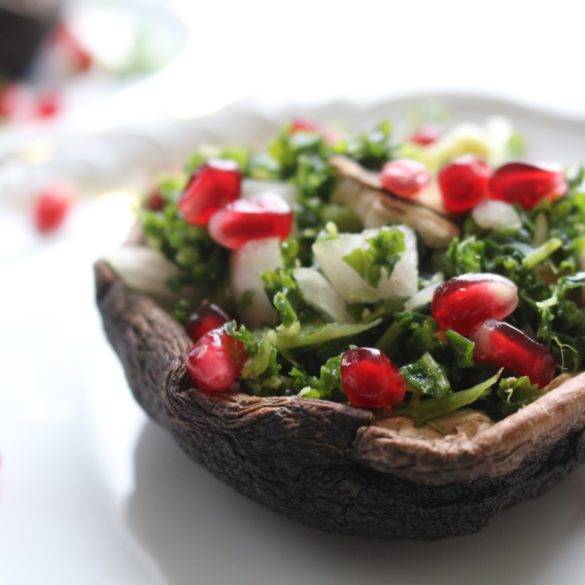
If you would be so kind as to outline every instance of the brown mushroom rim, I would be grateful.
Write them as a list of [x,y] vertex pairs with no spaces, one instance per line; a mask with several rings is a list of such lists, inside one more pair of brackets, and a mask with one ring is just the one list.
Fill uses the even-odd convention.
[[95,264],[98,302],[110,295],[115,295],[112,304],[113,318],[122,324],[119,329],[129,336],[143,335],[149,352],[157,352],[156,364],[165,364],[166,372],[153,372],[142,355],[135,357],[148,380],[154,380],[159,394],[153,400],[163,402],[165,420],[159,420],[164,426],[182,425],[185,412],[191,408],[204,410],[206,415],[221,418],[223,424],[233,429],[247,426],[265,417],[271,418],[274,439],[302,441],[308,418],[329,437],[330,445],[315,445],[315,451],[342,450],[353,461],[389,474],[420,483],[439,485],[505,475],[515,471],[530,454],[551,449],[558,441],[585,426],[585,372],[564,382],[525,408],[470,437],[460,434],[433,439],[408,437],[377,423],[374,414],[370,411],[323,400],[309,400],[296,397],[255,397],[238,391],[208,396],[194,389],[184,366],[184,352],[191,342],[171,315],[146,296],[129,290],[109,265],[102,261]]

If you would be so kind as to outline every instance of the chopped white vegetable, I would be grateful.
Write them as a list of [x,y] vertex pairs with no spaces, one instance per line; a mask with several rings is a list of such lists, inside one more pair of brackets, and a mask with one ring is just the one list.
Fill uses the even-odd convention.
[[296,203],[298,193],[296,187],[290,183],[278,181],[267,181],[252,179],[244,179],[242,186],[242,194],[243,198],[251,198],[268,193],[280,195],[291,207]]
[[297,268],[293,273],[305,302],[315,308],[328,319],[340,323],[350,323],[352,320],[347,312],[345,303],[341,297],[325,277],[315,269],[311,268]]
[[114,250],[105,256],[106,261],[121,278],[128,287],[134,290],[148,295],[162,302],[171,302],[175,296],[166,285],[167,279],[178,274],[178,268],[168,260],[158,251],[148,247],[140,246],[123,246]]
[[341,297],[348,302],[374,303],[380,300],[396,298],[408,298],[417,292],[418,274],[418,258],[415,233],[407,226],[397,226],[405,235],[406,249],[399,261],[397,262],[391,275],[386,274],[383,269],[381,280],[377,287],[373,287],[364,280],[343,258],[359,247],[368,248],[368,239],[379,233],[380,229],[369,229],[357,234],[341,234],[333,239],[316,242],[313,246],[313,252],[318,263],[326,277]]
[[244,323],[252,327],[258,327],[264,324],[276,324],[276,313],[269,300],[264,288],[264,284],[261,277],[262,272],[266,270],[273,270],[284,266],[280,250],[280,243],[278,239],[273,238],[248,242],[238,250],[232,253],[230,268],[230,289],[237,302],[246,301],[241,310],[241,316]]
[[443,283],[437,282],[426,287],[420,290],[407,300],[404,306],[405,310],[412,311],[423,307],[431,303],[435,292],[438,287]]
[[485,200],[478,204],[472,211],[472,217],[475,223],[480,227],[487,230],[506,229],[517,229],[521,227],[521,220],[519,214],[513,206],[505,202],[496,200]]

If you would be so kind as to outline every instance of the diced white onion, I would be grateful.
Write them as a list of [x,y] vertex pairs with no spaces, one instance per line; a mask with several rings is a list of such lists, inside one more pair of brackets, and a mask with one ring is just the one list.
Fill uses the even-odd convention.
[[251,295],[249,302],[241,309],[241,317],[244,323],[252,327],[257,327],[263,324],[276,324],[276,313],[269,300],[264,288],[264,284],[261,277],[262,272],[266,270],[274,270],[283,266],[282,257],[280,251],[280,241],[276,238],[267,239],[248,242],[238,250],[232,253],[230,267],[230,286],[232,294],[238,303],[246,295]]
[[298,284],[304,300],[310,305],[316,309],[328,319],[340,323],[347,323],[352,321],[347,312],[345,303],[341,297],[325,277],[315,269],[311,268],[297,268],[294,272],[294,277]]
[[407,300],[404,306],[405,310],[410,311],[418,309],[423,307],[431,303],[435,292],[437,288],[441,285],[441,282],[437,282],[426,287],[420,290]]
[[501,229],[517,229],[521,227],[521,220],[515,208],[511,205],[503,201],[493,200],[485,200],[478,204],[472,211],[472,217],[475,223],[481,228],[490,230]]
[[355,270],[342,259],[358,247],[367,248],[368,244],[367,240],[379,233],[379,229],[365,230],[358,234],[341,234],[336,238],[314,243],[313,250],[315,257],[326,277],[341,297],[348,302],[374,303],[380,300],[396,298],[408,298],[417,292],[418,274],[418,258],[415,233],[407,226],[397,226],[405,235],[406,249],[399,261],[397,262],[391,275],[383,273],[380,282],[377,287],[373,287],[363,280]]
[[296,187],[290,183],[278,181],[266,181],[254,179],[244,179],[242,185],[242,198],[251,198],[269,193],[280,195],[291,207],[296,203],[298,193]]
[[141,292],[163,302],[170,301],[175,297],[166,284],[168,278],[178,275],[178,268],[163,256],[159,251],[143,246],[122,246],[107,254],[104,259],[114,270],[128,287],[136,291]]

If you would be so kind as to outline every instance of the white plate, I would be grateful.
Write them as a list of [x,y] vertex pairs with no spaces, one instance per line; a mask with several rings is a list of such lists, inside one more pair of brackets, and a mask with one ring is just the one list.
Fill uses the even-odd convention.
[[[116,585],[258,584],[346,585],[351,583],[451,585],[457,583],[524,585],[572,585],[582,582],[585,574],[585,504],[583,498],[585,469],[576,472],[548,494],[500,514],[489,527],[476,535],[432,543],[378,541],[322,533],[286,519],[242,497],[187,459],[170,438],[148,421],[131,399],[120,365],[104,339],[93,301],[91,260],[121,239],[130,222],[125,198],[109,198],[90,202],[79,220],[89,225],[116,214],[108,230],[80,229],[34,253],[0,266],[2,301],[0,305],[1,352],[4,376],[0,414],[0,450],[4,461],[0,472],[0,583],[10,585],[60,584]],[[495,113],[512,117],[531,144],[536,158],[574,160],[585,154],[585,124],[502,101],[458,96],[450,99],[458,119],[480,119]],[[412,98],[371,105],[334,104],[303,110],[303,114],[368,123],[385,115],[398,119]],[[262,139],[284,115],[282,111],[269,117],[241,114]]]

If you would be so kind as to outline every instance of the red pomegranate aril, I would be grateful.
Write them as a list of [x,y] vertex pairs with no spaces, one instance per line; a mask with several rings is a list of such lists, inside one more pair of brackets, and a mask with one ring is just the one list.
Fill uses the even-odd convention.
[[160,192],[156,189],[150,193],[147,198],[145,204],[147,209],[151,211],[160,211],[164,209],[166,202],[164,198]]
[[202,303],[194,313],[189,318],[185,326],[186,332],[192,341],[196,342],[204,335],[210,331],[221,327],[231,319],[218,305],[211,303]]
[[36,228],[40,233],[49,233],[55,231],[62,225],[69,213],[71,208],[75,201],[75,193],[71,187],[65,184],[56,183],[47,187],[38,194],[33,206],[33,217]]
[[531,209],[545,199],[553,200],[565,194],[567,190],[567,180],[561,168],[553,166],[542,166],[519,162],[512,162],[504,165],[495,171],[490,181],[490,197],[496,199],[519,205],[526,209]]
[[186,358],[186,365],[192,380],[199,390],[208,393],[222,392],[232,387],[240,375],[247,357],[245,347],[242,342],[231,337],[223,328],[210,330],[198,340],[188,352]]
[[442,129],[438,126],[427,124],[428,125],[423,125],[416,129],[409,139],[411,142],[420,146],[428,146],[434,143],[441,137],[442,133]]
[[528,376],[532,382],[542,388],[548,385],[555,376],[555,362],[547,348],[528,336],[520,330],[505,322],[494,320],[488,320],[474,333],[473,338],[475,344],[474,359],[479,363],[487,363],[507,369],[519,376]]
[[301,132],[310,132],[317,133],[321,131],[321,125],[318,123],[312,120],[304,118],[296,118],[292,120],[290,127],[290,134],[294,135],[295,134]]
[[91,53],[81,40],[74,30],[66,23],[62,23],[58,28],[55,36],[54,41],[58,48],[70,59],[73,69],[77,72],[87,72],[93,65],[93,57]]
[[314,133],[322,134],[324,137],[326,142],[331,145],[336,143],[341,139],[341,135],[333,128],[327,125],[319,123],[309,119],[301,118],[296,118],[292,120],[290,127],[290,134],[294,135],[301,132]]
[[8,121],[15,120],[25,120],[31,118],[32,108],[32,101],[30,93],[21,84],[14,83],[6,85],[0,86],[0,121],[4,120]]
[[179,208],[187,222],[199,226],[206,226],[213,214],[224,206],[240,197],[241,191],[242,174],[234,161],[214,159],[209,161],[198,169],[192,176],[179,201]]
[[56,91],[52,91],[41,94],[37,99],[35,107],[37,116],[42,119],[49,119],[58,115],[62,108],[62,99],[60,94]]
[[380,179],[382,187],[386,190],[400,197],[406,198],[410,198],[416,195],[430,183],[430,176],[425,166],[421,163],[417,161],[409,159],[398,159],[385,164],[380,174]]
[[340,367],[342,388],[351,406],[370,408],[390,408],[399,403],[404,399],[406,391],[406,383],[400,371],[383,352],[373,348],[358,348],[348,350],[343,354]]
[[485,321],[489,319],[503,319],[514,311],[518,303],[518,291],[516,285],[507,278],[492,273],[480,273],[476,274],[468,274],[452,278],[438,287],[434,294],[432,304],[432,316],[442,329],[451,329],[463,335],[469,335]]
[[442,168],[437,176],[443,201],[446,211],[453,213],[460,213],[468,211],[475,207],[478,203],[487,197],[489,192],[489,181],[491,174],[491,169],[484,161],[472,155],[468,155],[456,159]]
[[214,214],[209,223],[209,232],[212,239],[224,247],[231,249],[237,249],[250,241],[276,237],[282,240],[286,239],[290,234],[293,226],[293,213],[284,199],[276,194],[265,194],[258,197],[247,199],[241,199],[228,205]]

